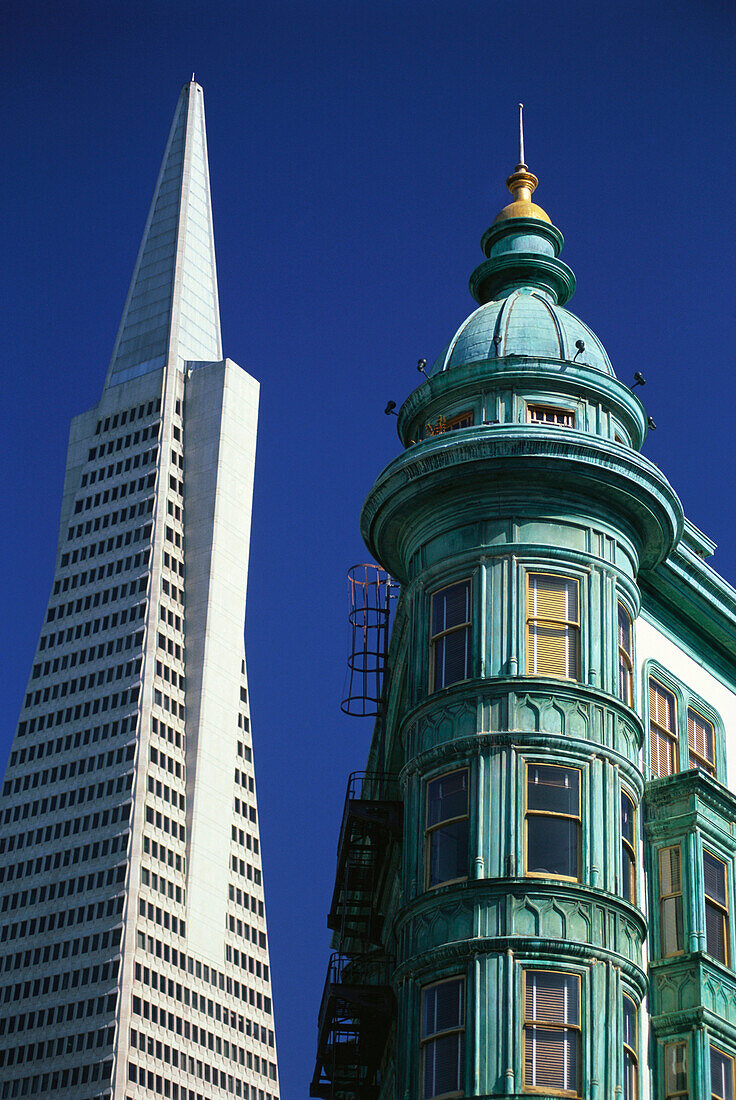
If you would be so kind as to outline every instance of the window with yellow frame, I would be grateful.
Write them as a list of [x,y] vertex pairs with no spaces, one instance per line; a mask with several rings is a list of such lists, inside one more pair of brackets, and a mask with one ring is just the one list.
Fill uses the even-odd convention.
[[580,977],[575,974],[543,969],[526,969],[524,973],[523,1072],[523,1091],[574,1097],[580,1096],[581,1084],[582,1041],[580,1007]]
[[715,1046],[710,1045],[710,1061],[711,1095],[712,1100],[734,1100],[734,1059]]
[[632,904],[636,904],[636,813],[634,803],[628,792],[621,790],[621,892],[624,899]]
[[633,631],[631,618],[625,606],[619,600],[617,608],[618,628],[618,689],[619,697],[627,706],[633,706]]
[[681,846],[678,844],[661,848],[658,855],[659,877],[659,905],[660,947],[662,958],[682,953],[684,949],[683,896]]
[[528,763],[526,775],[526,874],[579,881],[581,869],[581,772],[579,768],[533,763]]
[[683,1041],[678,1041],[665,1044],[664,1051],[664,1090],[665,1100],[689,1100],[687,1056],[687,1044]]
[[638,1100],[639,1096],[638,1013],[635,1002],[627,994],[623,994],[622,1001],[623,1045],[624,1076],[623,1081],[623,1100]]
[[725,862],[707,850],[703,848],[703,870],[705,913],[706,947],[707,953],[728,966],[730,953],[729,906],[727,868]]
[[527,575],[526,614],[526,667],[528,675],[577,680],[580,676],[580,609],[579,586],[577,579],[560,575],[529,571]]
[[527,404],[527,422],[571,428],[575,427],[576,419],[574,410],[560,407],[535,404]]

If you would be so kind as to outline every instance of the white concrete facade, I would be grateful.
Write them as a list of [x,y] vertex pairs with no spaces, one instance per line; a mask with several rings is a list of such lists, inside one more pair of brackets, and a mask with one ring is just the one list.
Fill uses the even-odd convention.
[[0,1098],[28,1095],[79,1100],[136,1100],[160,1096],[181,1100],[276,1100],[279,1092],[243,630],[258,404],[258,382],[221,355],[202,92],[191,82],[180,97],[103,395],[97,406],[72,422],[54,582],[0,799]]

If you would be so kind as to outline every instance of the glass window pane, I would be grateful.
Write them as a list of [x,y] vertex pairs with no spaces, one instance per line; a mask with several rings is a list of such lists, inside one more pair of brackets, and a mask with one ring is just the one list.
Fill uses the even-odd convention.
[[625,900],[633,904],[635,901],[635,864],[630,852],[625,846],[622,846],[622,864],[621,869],[622,895]]
[[579,815],[579,795],[580,773],[579,769],[544,765],[529,765],[528,770],[527,795],[527,808],[531,810],[541,810],[560,814]]
[[430,1041],[424,1048],[424,1094],[425,1100],[461,1091],[463,1053],[464,1049],[464,1032],[455,1032]]
[[422,1054],[423,1070],[423,1097],[428,1098],[462,1092],[464,1043],[464,993],[465,985],[463,977],[443,982],[425,989],[422,996],[422,1037],[424,1041]]
[[470,581],[468,580],[445,588],[433,596],[433,614],[432,631],[433,635],[470,621]]
[[706,899],[705,910],[706,938],[706,949],[707,953],[722,962],[726,963],[728,958],[727,941],[727,922],[724,913]]
[[691,766],[705,766],[707,770],[712,770],[714,762],[714,729],[712,724],[691,708],[688,708],[687,714],[688,726],[688,740],[691,753],[695,754],[701,759],[691,762]]
[[429,886],[435,886],[445,882],[467,877],[468,871],[469,822],[467,818],[437,828],[430,833],[430,847]]
[[633,694],[632,675],[630,667],[626,662],[624,658],[620,657],[619,662],[619,696],[624,703],[631,705],[633,701]]
[[634,820],[635,814],[633,802],[626,793],[621,792],[621,818],[622,836],[634,846]]
[[547,675],[551,677],[573,679],[577,677],[579,664],[579,639],[577,627],[536,622],[530,624],[529,634],[530,658],[530,672]]
[[733,1086],[734,1066],[733,1059],[711,1046],[710,1053],[711,1093],[714,1100],[734,1100],[734,1090]]
[[660,867],[660,895],[666,895],[681,892],[681,853],[679,845],[660,849],[659,861]]
[[650,679],[649,684],[649,698],[650,720],[671,733],[676,733],[676,703],[674,695],[654,680]]
[[539,1023],[562,1024],[579,1024],[579,980],[576,975],[544,970],[526,970],[525,975],[525,1020]]
[[672,1043],[665,1046],[665,1090],[667,1094],[686,1094],[688,1086],[687,1078],[686,1043]]
[[467,678],[469,673],[469,655],[470,627],[465,627],[454,631],[439,638],[434,644],[435,655],[434,682],[435,691]]
[[637,1013],[635,1004],[628,996],[624,995],[622,999],[623,1005],[623,1040],[626,1045],[636,1052],[638,1049],[637,1022]]
[[527,820],[527,873],[579,879],[579,822],[571,819],[542,816],[529,816]]
[[623,1100],[637,1100],[638,1094],[638,1067],[635,1059],[629,1050],[624,1050],[624,1081]]
[[676,896],[661,900],[660,906],[661,942],[663,956],[671,955],[683,951],[684,936],[682,896]]
[[727,907],[726,888],[726,871],[725,864],[721,860],[704,850],[703,857],[704,887],[706,896],[717,902],[722,906]]
[[529,573],[530,613],[534,618],[557,621],[578,622],[578,583],[576,579],[550,575]]
[[632,648],[631,629],[631,621],[627,612],[620,602],[618,605],[618,635],[619,645],[624,652],[630,656]]
[[428,825],[434,825],[447,820],[467,814],[468,808],[468,771],[465,769],[442,776],[428,784]]
[[464,978],[458,978],[431,986],[423,991],[423,1016],[422,1033],[423,1037],[462,1026],[464,1017]]
[[564,1028],[552,1029],[532,1026],[525,1028],[524,1084],[529,1087],[562,1091],[577,1091],[579,1058],[580,1035],[578,1031]]
[[653,774],[658,777],[674,774],[677,770],[677,743],[675,738],[670,736],[653,726],[650,732],[650,745],[651,767]]

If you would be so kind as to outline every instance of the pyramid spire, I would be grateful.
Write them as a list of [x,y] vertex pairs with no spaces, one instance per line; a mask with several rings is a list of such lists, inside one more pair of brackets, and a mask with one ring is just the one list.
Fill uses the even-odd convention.
[[220,323],[203,96],[202,88],[193,80],[182,86],[111,359],[106,385],[111,386],[169,364],[176,366],[187,361],[218,361],[222,359]]

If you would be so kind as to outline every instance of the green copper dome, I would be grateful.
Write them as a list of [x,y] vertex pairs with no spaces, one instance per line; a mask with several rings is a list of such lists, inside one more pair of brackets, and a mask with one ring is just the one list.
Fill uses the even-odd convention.
[[[609,375],[615,374],[605,349],[593,331],[569,310],[550,301],[547,295],[530,288],[514,289],[507,297],[485,303],[465,320],[450,343],[433,365],[431,374],[436,374],[463,364],[515,356],[523,356],[571,361],[592,367]],[[585,344],[583,352],[576,346],[580,340]]]
[[465,320],[450,343],[433,365],[431,374],[435,375],[461,365],[483,362],[491,369],[494,360],[515,357],[573,362],[614,377],[614,371],[604,347],[591,329],[564,307],[575,291],[575,275],[559,257],[564,241],[562,234],[550,221],[545,211],[531,202],[531,195],[537,185],[537,179],[521,161],[506,183],[515,200],[505,207],[482,237],[481,246],[485,258],[470,276],[470,291],[480,307]]

